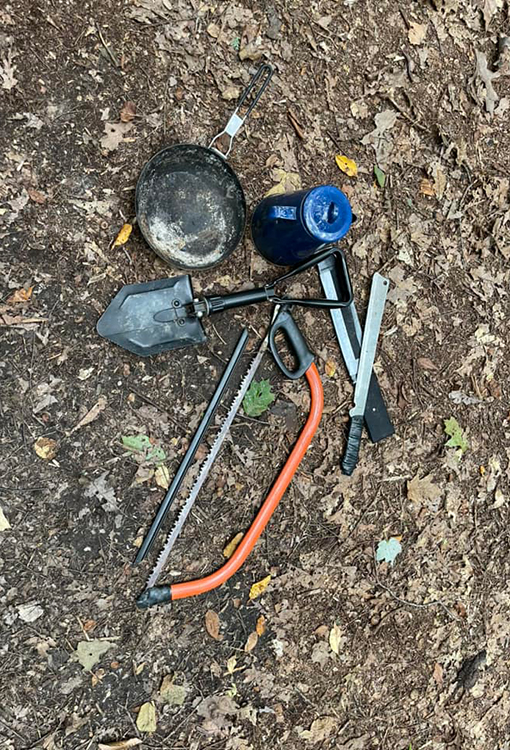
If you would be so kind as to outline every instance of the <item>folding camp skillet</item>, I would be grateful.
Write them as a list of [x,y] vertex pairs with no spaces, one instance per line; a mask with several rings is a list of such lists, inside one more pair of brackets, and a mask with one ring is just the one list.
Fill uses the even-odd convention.
[[[154,586],[145,590],[137,599],[137,606],[142,609],[180,599],[192,597],[206,592],[218,587],[234,575],[246,560],[268,523],[291,481],[314,436],[321,419],[323,408],[323,388],[313,355],[291,315],[289,307],[283,307],[272,324],[269,333],[269,345],[277,364],[286,376],[295,379],[305,376],[309,385],[311,396],[310,408],[307,420],[285,464],[247,532],[232,555],[224,565],[216,571],[202,578],[166,586]],[[283,334],[297,364],[294,370],[287,368],[282,359],[277,347],[276,338],[279,333]]]

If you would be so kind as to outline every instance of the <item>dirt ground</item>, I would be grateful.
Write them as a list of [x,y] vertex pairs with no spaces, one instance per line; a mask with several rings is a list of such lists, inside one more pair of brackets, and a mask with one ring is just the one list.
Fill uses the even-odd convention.
[[[120,747],[256,750],[268,747],[355,750],[461,749],[510,750],[509,435],[509,332],[510,12],[507,0],[379,0],[266,0],[241,4],[195,0],[126,0],[122,3],[9,0],[0,8],[0,169],[1,307],[0,622],[1,750],[90,748],[127,739]],[[207,142],[224,124],[243,85],[264,59],[276,68],[271,87],[236,142],[230,161],[243,183],[250,211],[269,189],[335,183],[347,193],[358,220],[343,241],[362,318],[372,274],[379,270],[392,281],[376,367],[397,434],[375,446],[364,439],[359,467],[351,479],[339,471],[352,392],[326,312],[298,310],[295,317],[316,353],[325,392],[325,413],[316,438],[262,539],[242,569],[229,583],[205,596],[144,612],[134,606],[151,567],[132,562],[164,493],[162,486],[178,465],[244,324],[254,349],[270,321],[267,305],[226,313],[204,323],[209,341],[201,346],[142,360],[97,336],[95,323],[121,285],[177,274],[149,250],[136,226],[125,246],[111,246],[123,223],[133,221],[135,182],[146,160],[166,143]],[[248,420],[241,411],[160,581],[186,580],[220,567],[227,542],[248,527],[305,421],[309,401],[306,381],[285,381],[267,354],[260,373],[270,379],[277,400],[258,420]],[[248,233],[230,260],[194,277],[194,290],[233,291],[275,278],[276,270],[257,256]],[[125,447],[121,437],[143,435],[164,452],[164,469]],[[375,560],[380,543],[394,538],[402,547],[393,563]],[[319,294],[317,274],[313,270],[289,289],[300,294]],[[357,162],[358,177],[344,175],[334,160],[339,153]],[[445,420],[457,419],[457,447],[446,446]],[[272,576],[261,596],[249,599],[251,585]]]

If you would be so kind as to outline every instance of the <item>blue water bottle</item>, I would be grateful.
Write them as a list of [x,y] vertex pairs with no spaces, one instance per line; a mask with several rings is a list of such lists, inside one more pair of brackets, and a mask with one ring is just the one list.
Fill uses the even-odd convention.
[[284,266],[293,266],[314,254],[322,245],[334,243],[341,239],[348,231],[352,222],[352,212],[350,204],[344,193],[334,185],[323,185],[311,189],[266,197],[257,206],[252,217],[251,230],[254,243],[261,255],[272,263]]

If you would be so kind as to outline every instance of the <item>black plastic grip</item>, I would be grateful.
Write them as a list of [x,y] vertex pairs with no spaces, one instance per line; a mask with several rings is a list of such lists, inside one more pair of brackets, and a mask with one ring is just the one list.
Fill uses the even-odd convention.
[[139,609],[146,609],[159,604],[164,604],[171,601],[171,586],[156,586],[145,590],[138,598],[136,604]]
[[355,415],[357,416],[351,417],[346,445],[341,465],[343,474],[350,476],[353,472],[357,465],[363,428],[364,422],[364,415]]
[[[277,364],[286,377],[293,379],[298,379],[304,375],[314,361],[314,356],[308,347],[307,343],[288,309],[283,308],[278,314],[270,329],[269,343],[270,349]],[[282,332],[289,347],[297,363],[296,369],[292,371],[287,368],[280,355],[276,343],[276,336],[278,332]]]

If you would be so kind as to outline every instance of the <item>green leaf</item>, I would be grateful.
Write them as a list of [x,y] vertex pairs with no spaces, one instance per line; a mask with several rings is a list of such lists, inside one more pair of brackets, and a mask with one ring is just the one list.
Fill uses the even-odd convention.
[[377,181],[379,185],[382,189],[384,189],[386,181],[386,174],[376,165],[374,168],[374,173]]
[[393,564],[396,558],[402,550],[402,548],[399,542],[396,538],[392,537],[388,541],[382,540],[377,547],[376,560],[380,562],[383,561]]
[[246,414],[251,417],[258,417],[264,412],[275,399],[268,379],[257,382],[253,381],[243,401],[243,408]]
[[240,47],[240,37],[236,37],[232,40],[231,45],[235,51],[239,51]]
[[129,450],[137,452],[142,452],[151,447],[150,440],[148,436],[143,434],[128,436],[122,436],[122,442],[125,447]]
[[166,453],[160,446],[152,444],[150,438],[144,434],[138,434],[140,435],[126,436],[122,436],[122,442],[125,448],[139,455],[138,460],[151,464],[160,465],[166,458]]
[[136,725],[140,732],[149,733],[153,733],[157,730],[156,713],[154,702],[146,702],[141,706],[137,716]]
[[455,418],[451,416],[451,418],[444,420],[444,427],[446,435],[450,436],[450,439],[445,443],[446,447],[457,447],[458,449],[457,454],[460,459],[469,446],[466,438],[461,427]]

